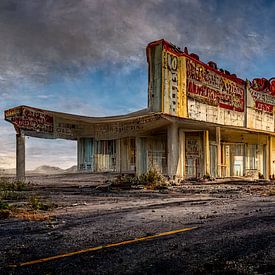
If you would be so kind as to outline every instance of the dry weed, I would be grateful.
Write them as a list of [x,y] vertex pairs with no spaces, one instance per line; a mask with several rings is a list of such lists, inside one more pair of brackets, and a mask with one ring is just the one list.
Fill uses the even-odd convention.
[[15,210],[11,212],[10,216],[15,218],[24,220],[33,221],[46,221],[50,220],[50,216],[49,214],[36,211],[33,211],[25,209],[15,209]]

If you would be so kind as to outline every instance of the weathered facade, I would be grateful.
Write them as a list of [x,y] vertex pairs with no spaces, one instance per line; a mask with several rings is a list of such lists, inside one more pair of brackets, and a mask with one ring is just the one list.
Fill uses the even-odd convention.
[[164,40],[160,40],[147,45],[147,56],[149,72],[148,103],[148,108],[128,115],[101,118],[97,117],[87,117],[43,110],[25,106],[21,106],[5,111],[5,119],[13,124],[16,130],[17,144],[17,177],[24,178],[25,162],[24,136],[30,136],[42,138],[56,138],[76,140],[78,144],[78,170],[83,171],[98,172],[109,171],[121,173],[133,173],[140,174],[145,172],[152,167],[159,169],[162,173],[172,178],[191,178],[209,175],[215,177],[259,177],[269,178],[275,175],[275,136],[274,131],[275,113],[275,79],[255,79],[251,81],[245,81],[226,71],[219,69],[214,62],[202,63],[197,55],[188,53],[187,49],[181,51],[173,45]]

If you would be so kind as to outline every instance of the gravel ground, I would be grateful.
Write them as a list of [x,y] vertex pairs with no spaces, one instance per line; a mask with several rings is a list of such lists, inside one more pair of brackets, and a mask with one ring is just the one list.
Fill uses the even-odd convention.
[[[151,274],[274,274],[274,262],[275,258],[273,238],[274,228],[274,196],[268,196],[274,188],[272,184],[241,183],[236,182],[219,184],[187,183],[161,192],[145,190],[96,189],[95,186],[101,183],[104,177],[99,175],[76,175],[37,177],[30,177],[31,186],[25,195],[38,194],[42,199],[46,199],[58,204],[58,208],[46,213],[51,217],[43,221],[31,221],[12,218],[0,220],[0,274]],[[9,267],[12,265],[46,257],[128,240],[193,226],[193,230],[140,242],[108,248],[23,267]]]

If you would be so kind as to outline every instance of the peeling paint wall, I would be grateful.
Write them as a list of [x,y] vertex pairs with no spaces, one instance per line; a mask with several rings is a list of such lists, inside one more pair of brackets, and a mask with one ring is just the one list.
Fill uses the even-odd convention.
[[95,140],[92,138],[80,138],[78,141],[78,169],[81,171],[102,172],[109,171],[117,171],[117,167],[116,142],[115,140]]
[[243,127],[244,126],[245,114],[240,112],[225,109],[203,103],[191,98],[188,98],[188,117],[194,119],[202,121],[217,123],[224,125],[231,125]]
[[253,89],[251,82],[247,82],[247,127],[249,128],[262,130],[273,131],[275,130],[275,117],[274,112],[275,100],[275,96],[265,89],[257,91]]

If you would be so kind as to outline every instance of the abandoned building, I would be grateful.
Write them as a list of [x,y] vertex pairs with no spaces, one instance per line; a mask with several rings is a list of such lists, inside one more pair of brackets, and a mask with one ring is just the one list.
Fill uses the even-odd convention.
[[52,139],[56,138],[73,140],[77,141],[77,166],[80,171],[98,172],[109,171],[121,173],[133,173],[140,175],[152,167],[159,169],[163,174],[173,178],[191,178],[209,175],[213,177],[263,177],[267,179],[275,175],[275,137],[274,133],[275,78],[268,80],[264,78],[245,81],[225,70],[219,69],[215,63],[211,61],[206,64],[200,61],[197,54],[189,54],[186,47],[183,51],[163,39],[151,43],[147,46],[148,76],[148,105],[146,109],[125,115],[109,117],[88,117],[45,110],[24,106],[16,107],[5,111],[5,119],[14,125],[16,132],[16,159],[17,177],[22,179],[25,175],[25,136]]

